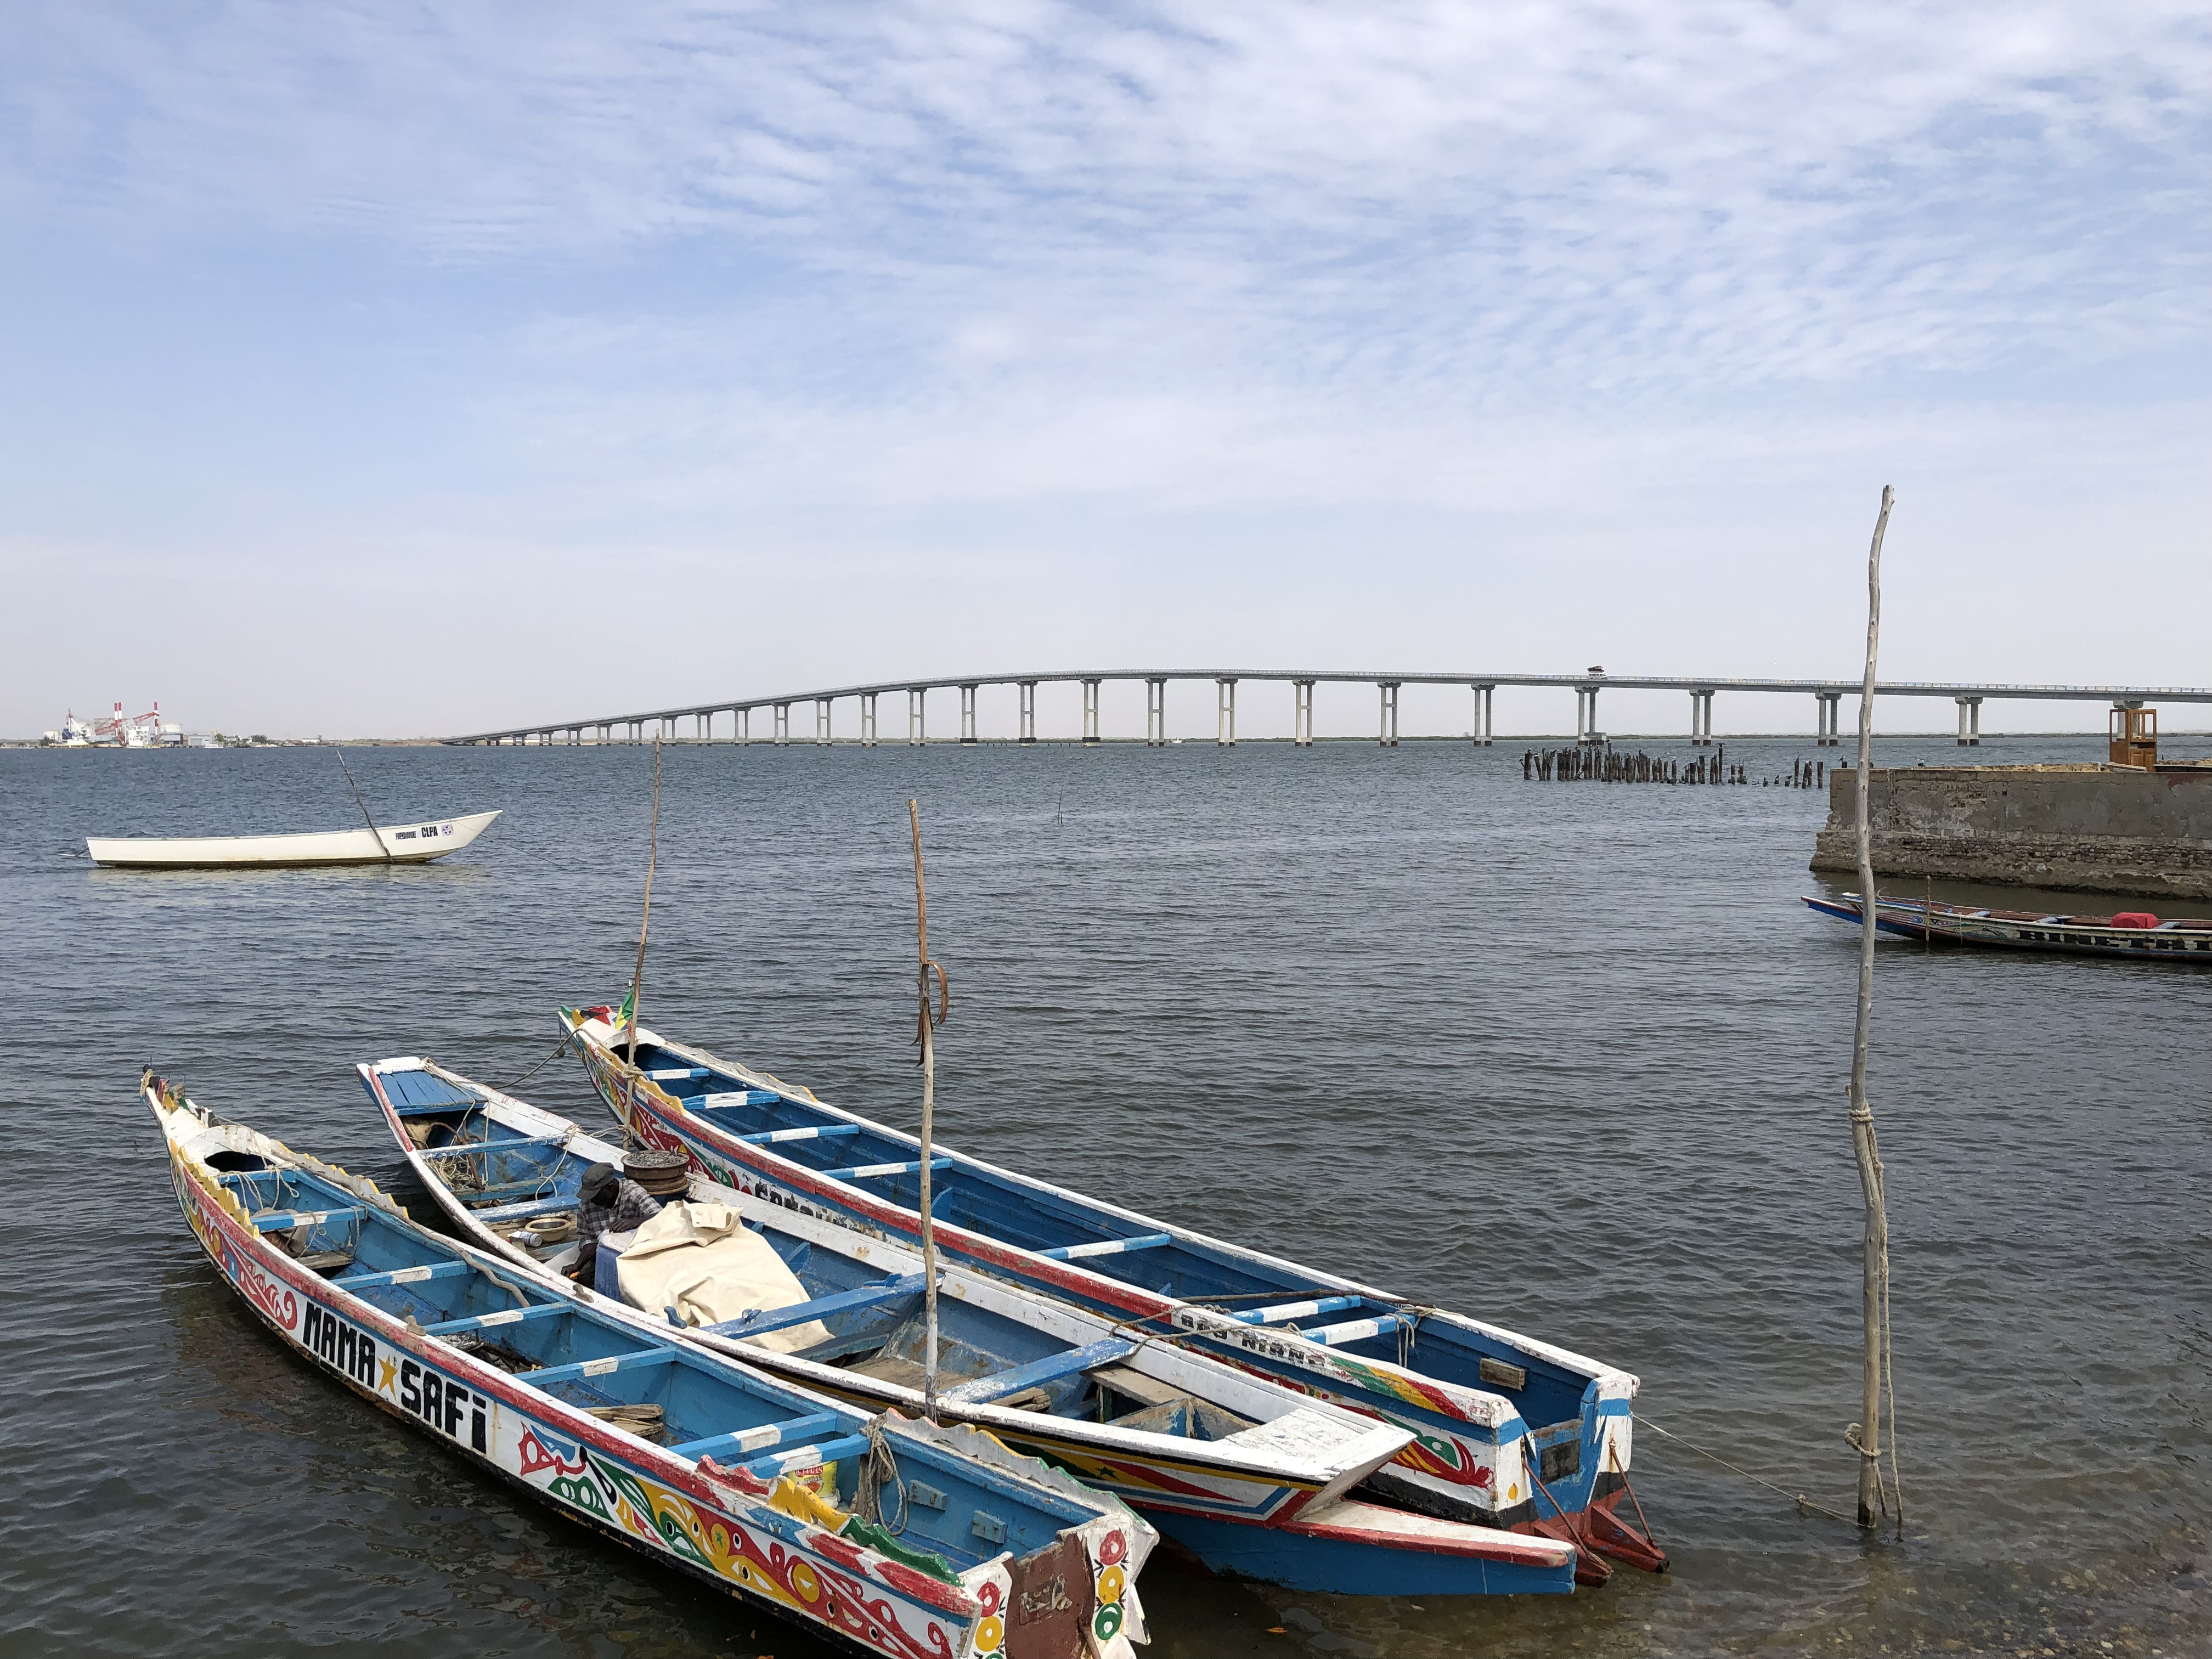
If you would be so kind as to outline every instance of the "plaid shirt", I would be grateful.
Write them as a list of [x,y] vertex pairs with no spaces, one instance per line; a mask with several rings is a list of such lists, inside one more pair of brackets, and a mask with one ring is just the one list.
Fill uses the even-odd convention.
[[635,1182],[626,1178],[619,1181],[612,1205],[580,1204],[579,1209],[579,1235],[581,1244],[596,1247],[603,1233],[631,1231],[659,1212],[662,1205]]

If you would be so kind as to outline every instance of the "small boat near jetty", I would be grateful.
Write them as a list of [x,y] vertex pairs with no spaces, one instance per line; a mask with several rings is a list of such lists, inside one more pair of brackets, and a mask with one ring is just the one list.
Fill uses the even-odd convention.
[[118,868],[240,868],[325,866],[394,863],[423,863],[456,853],[471,844],[501,813],[495,811],[454,817],[423,820],[400,826],[246,836],[170,838],[131,837],[87,838],[88,854],[96,865]]
[[[1415,1437],[1367,1483],[1391,1504],[1444,1520],[1544,1535],[1577,1545],[1589,1570],[1603,1556],[1655,1571],[1667,1565],[1647,1527],[1617,1512],[1636,1502],[1629,1480],[1636,1376],[1547,1343],[1158,1220],[938,1146],[932,1155],[933,1231],[939,1252],[981,1273],[1110,1316],[1127,1332],[1169,1337],[1299,1391],[1410,1430]],[[602,1097],[638,1144],[684,1152],[717,1182],[809,1216],[906,1245],[918,1239],[919,1164],[916,1138],[821,1102],[810,1092],[640,1028],[634,1067],[611,1007],[562,1010],[559,1018]],[[1237,1547],[1225,1526],[1206,1543],[1209,1554]]]
[[[1429,1596],[1572,1591],[1579,1555],[1574,1543],[1423,1516],[1354,1492],[1413,1439],[1411,1431],[1291,1389],[1168,1340],[1121,1329],[1109,1316],[1048,1298],[965,1267],[939,1263],[937,1416],[981,1429],[1122,1499],[1215,1567],[1309,1592]],[[714,1182],[694,1167],[689,1176],[690,1216],[660,1216],[634,1237],[601,1242],[598,1290],[667,1322],[690,1340],[864,1409],[922,1414],[923,1267],[915,1251]],[[362,1080],[427,1190],[468,1237],[542,1279],[569,1265],[580,1176],[593,1163],[623,1164],[625,1151],[570,1122],[417,1057],[361,1065]],[[712,1246],[662,1248],[662,1234],[696,1229]],[[619,1266],[649,1246],[655,1251],[649,1273]]]
[[916,1659],[1131,1659],[1145,1629],[1134,1583],[1157,1535],[1126,1507],[972,1431],[866,1413],[773,1379],[572,1285],[516,1275],[507,1262],[416,1226],[376,1185],[206,1110],[149,1070],[140,1089],[163,1133],[179,1206],[209,1256],[260,1321],[289,1346],[366,1400],[552,1508],[704,1583],[860,1652]]
[[[1995,908],[1876,896],[1875,925],[1878,933],[1930,942],[2119,957],[2172,963],[2212,963],[2212,919],[2167,919],[2140,911],[2095,916]],[[1848,892],[1838,898],[1806,896],[1802,902],[1814,911],[1859,927],[1863,915],[1860,894]]]

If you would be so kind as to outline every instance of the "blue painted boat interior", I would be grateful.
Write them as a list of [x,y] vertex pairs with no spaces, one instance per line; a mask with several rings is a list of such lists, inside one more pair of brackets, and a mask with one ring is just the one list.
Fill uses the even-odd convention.
[[[1326,1298],[1328,1310],[1310,1317],[1269,1322],[1270,1328],[1316,1335],[1337,1324],[1395,1315],[1401,1304],[1376,1297],[1345,1297],[1316,1278],[1226,1249],[1175,1240],[1152,1243],[1158,1224],[1130,1219],[1072,1194],[1054,1192],[936,1148],[933,1158],[933,1215],[939,1220],[1022,1249],[1047,1253],[1112,1242],[1135,1245],[1113,1254],[1081,1255],[1079,1265],[1093,1272],[1177,1299],[1248,1315],[1289,1302]],[[916,1210],[921,1200],[915,1147],[908,1139],[866,1124],[857,1125],[799,1097],[761,1088],[648,1042],[640,1046],[636,1064],[695,1115],[734,1136],[758,1136],[802,1127],[826,1131],[814,1138],[777,1140],[769,1150],[808,1169],[836,1176],[886,1202]],[[1397,1328],[1331,1345],[1334,1350],[1365,1358],[1405,1363],[1424,1375],[1511,1399],[1529,1425],[1563,1427],[1595,1412],[1595,1384],[1589,1378],[1509,1340],[1440,1324],[1415,1322],[1410,1332]],[[883,1164],[900,1166],[897,1172],[868,1176],[852,1172]],[[1565,1453],[1553,1461],[1561,1480],[1571,1479]]]
[[[1136,1340],[1120,1340],[1094,1352],[993,1310],[949,1298],[939,1298],[939,1387],[959,1391],[964,1399],[1208,1441],[1224,1438],[1255,1425],[1211,1403],[1164,1396],[1160,1385],[1116,1366]],[[809,1295],[807,1301],[714,1328],[737,1339],[820,1320],[830,1339],[799,1351],[801,1357],[906,1388],[921,1388],[926,1328],[921,1275],[885,1275],[841,1252],[815,1249],[807,1240],[747,1224],[768,1240]],[[488,1158],[495,1176],[524,1169],[547,1192],[568,1194],[569,1208],[587,1158],[542,1141],[525,1140],[511,1127],[495,1121],[469,1097],[445,1086],[461,1103],[441,1109],[429,1147],[486,1148],[437,1162],[439,1169],[465,1169]],[[465,1185],[454,1190],[471,1202],[477,1189]],[[496,1215],[504,1206],[495,1203],[479,1212]],[[503,1143],[523,1149],[502,1155]],[[510,1239],[527,1247],[526,1233]]]
[[[620,1407],[658,1407],[659,1426],[643,1437],[684,1457],[706,1456],[773,1479],[775,1451],[813,1445],[834,1461],[839,1502],[848,1509],[854,1497],[866,1413],[828,1403],[676,1339],[645,1332],[575,1304],[542,1285],[483,1270],[438,1237],[360,1202],[347,1189],[302,1170],[269,1167],[251,1155],[225,1152],[211,1162],[259,1228],[325,1279],[396,1318],[411,1319],[428,1334],[575,1407],[604,1413]],[[1059,1531],[1093,1513],[1061,1495],[1017,1485],[945,1449],[893,1438],[903,1480],[921,1482],[943,1498],[941,1506],[912,1505],[897,1543],[964,1570],[1010,1548],[1021,1555],[1051,1543]],[[765,1449],[739,1449],[724,1437],[781,1425],[787,1436]],[[586,1378],[573,1368],[611,1358],[617,1369]],[[392,1284],[392,1272],[428,1267],[430,1277]],[[482,1316],[519,1310],[524,1318],[485,1327]],[[325,1218],[286,1225],[302,1212]]]

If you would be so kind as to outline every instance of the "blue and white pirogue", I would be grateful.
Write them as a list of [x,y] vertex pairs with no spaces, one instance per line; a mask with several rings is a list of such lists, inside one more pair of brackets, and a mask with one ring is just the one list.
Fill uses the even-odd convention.
[[[1625,1518],[1637,1377],[1558,1346],[1207,1236],[945,1148],[933,1148],[933,1231],[939,1257],[1116,1319],[1132,1334],[1181,1343],[1309,1395],[1412,1431],[1414,1439],[1364,1484],[1382,1501],[1454,1522],[1546,1535],[1576,1546],[1577,1582],[1601,1583],[1609,1571],[1601,1555],[1656,1571],[1667,1563],[1645,1527]],[[635,1066],[628,1064],[611,1007],[562,1010],[559,1018],[599,1092],[634,1139],[653,1147],[682,1151],[717,1182],[799,1212],[892,1241],[917,1237],[920,1165],[915,1139],[756,1071],[639,1030]],[[1224,1559],[1260,1540],[1202,1521],[1162,1519],[1183,1543]]]
[[[1571,1590],[1576,1550],[1567,1542],[1454,1522],[1352,1497],[1352,1489],[1411,1443],[1410,1431],[1355,1413],[1182,1346],[1121,1329],[1111,1317],[940,1262],[938,1418],[971,1425],[1124,1499],[1213,1565],[1303,1590],[1431,1596]],[[719,1184],[694,1170],[691,1199],[738,1212],[750,1236],[732,1247],[744,1261],[744,1316],[710,1324],[717,1313],[675,1291],[654,1297],[688,1338],[823,1394],[921,1414],[922,1262],[908,1249]],[[574,1211],[582,1170],[624,1153],[568,1121],[415,1056],[361,1066],[362,1081],[426,1188],[469,1237],[547,1278],[574,1252],[520,1229],[533,1218]],[[728,1218],[701,1210],[720,1238]],[[665,1281],[696,1284],[696,1265]]]
[[553,1508],[700,1580],[865,1652],[907,1659],[1127,1659],[1145,1633],[1134,1583],[1157,1535],[1121,1504],[975,1432],[862,1413],[770,1378],[570,1285],[518,1280],[505,1262],[416,1227],[375,1185],[192,1104],[179,1088],[147,1072],[140,1089],[162,1131],[179,1207],[207,1253],[258,1318],[286,1344],[371,1402]]

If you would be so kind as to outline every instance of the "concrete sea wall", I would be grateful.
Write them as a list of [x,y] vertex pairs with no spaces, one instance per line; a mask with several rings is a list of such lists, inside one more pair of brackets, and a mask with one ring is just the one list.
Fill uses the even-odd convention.
[[[1881,877],[1917,876],[2100,892],[2212,899],[2212,767],[2137,773],[2080,765],[1883,769],[1874,771],[1869,807],[1874,866]],[[1844,766],[1831,772],[1831,813],[1810,864],[1816,872],[1856,872],[1856,770]]]

